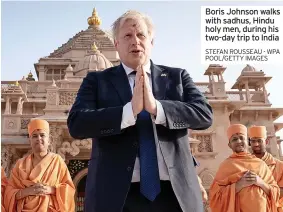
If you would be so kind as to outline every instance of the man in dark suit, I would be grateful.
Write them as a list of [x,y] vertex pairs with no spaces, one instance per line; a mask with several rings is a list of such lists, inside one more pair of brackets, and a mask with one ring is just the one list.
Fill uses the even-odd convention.
[[118,66],[109,68],[101,72],[90,72],[83,81],[74,104],[70,112],[67,123],[71,136],[78,139],[93,138],[92,152],[88,172],[86,189],[85,212],[203,212],[201,193],[197,178],[191,153],[189,149],[188,128],[198,130],[206,129],[212,125],[212,110],[206,99],[193,82],[186,70],[182,69],[156,65],[150,60],[150,55],[153,44],[154,29],[150,17],[135,11],[128,11],[113,24],[113,32],[115,45],[122,63]]

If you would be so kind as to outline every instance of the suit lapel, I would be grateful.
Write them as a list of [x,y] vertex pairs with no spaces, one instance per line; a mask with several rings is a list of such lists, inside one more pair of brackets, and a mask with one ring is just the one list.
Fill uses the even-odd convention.
[[152,88],[154,97],[158,100],[162,100],[165,99],[166,90],[168,78],[168,71],[157,66],[151,61],[151,70],[152,84]]
[[124,105],[130,101],[131,101],[132,97],[132,93],[128,78],[122,64],[121,64],[116,68],[118,69],[111,71],[113,72],[109,72],[109,78],[111,82],[115,88]]

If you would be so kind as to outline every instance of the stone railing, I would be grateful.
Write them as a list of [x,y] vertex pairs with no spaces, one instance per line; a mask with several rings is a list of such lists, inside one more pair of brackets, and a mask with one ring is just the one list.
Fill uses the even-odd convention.
[[72,91],[66,90],[65,91],[63,90],[61,91],[59,91],[59,105],[72,105],[74,102],[77,95],[77,91],[71,90]]
[[267,97],[265,97],[264,91],[250,91],[250,99],[252,103],[263,103],[270,104],[270,103]]
[[234,101],[239,101],[243,100],[247,102],[248,103],[263,103],[268,104],[270,103],[267,97],[265,97],[265,95],[264,91],[250,91],[249,93],[250,97],[251,98],[247,99],[247,92],[245,91],[227,91],[228,99]]
[[199,157],[205,159],[214,159],[215,157],[218,153],[214,151],[213,146],[213,142],[212,140],[213,134],[201,134],[194,136],[194,138],[199,141],[200,141],[198,145],[193,150],[193,154],[197,157]]
[[198,146],[197,152],[213,152],[212,137],[211,135],[198,135],[197,134],[196,139],[200,141],[200,144],[199,142]]
[[197,130],[188,130],[190,136],[189,139],[190,145],[193,155],[197,156],[195,157],[200,157],[204,159],[214,159],[217,154],[218,154],[215,150],[213,146],[213,141],[215,138],[215,133],[212,126],[206,130],[199,131]]
[[211,93],[209,86],[209,83],[203,82],[196,82],[195,84],[199,90],[203,93]]
[[30,115],[12,114],[2,114],[2,122],[3,120],[2,127],[2,136],[3,134],[10,135],[18,135],[27,134],[27,126],[31,118],[34,118],[40,115]]
[[45,82],[31,81],[21,81],[20,84],[22,87],[24,91],[26,91],[27,94],[44,93],[46,93],[46,88],[51,85],[52,85],[52,82],[44,81]]
[[1,93],[3,93],[13,86],[17,85],[16,84],[16,81],[1,81]]
[[47,107],[50,106],[54,107],[55,106],[71,106],[74,102],[77,95],[77,89],[61,89],[57,87],[51,87],[47,88]]
[[[46,94],[44,93],[48,92],[45,90],[51,86],[52,86],[53,82],[51,81],[31,81],[22,80],[18,81],[19,85],[22,89],[24,93],[25,93],[29,96]],[[79,77],[78,80],[74,81],[62,80],[56,81],[56,87],[64,89],[63,88],[77,89],[78,90],[82,81],[81,77]],[[1,92],[2,92],[15,85],[17,81],[1,81]]]
[[228,100],[236,101],[240,101],[242,100],[247,101],[246,96],[246,92],[242,91],[227,91],[226,93],[228,97]]

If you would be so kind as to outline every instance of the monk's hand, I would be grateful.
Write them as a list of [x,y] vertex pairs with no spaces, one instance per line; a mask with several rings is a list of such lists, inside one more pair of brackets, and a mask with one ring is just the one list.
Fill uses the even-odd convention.
[[145,70],[143,68],[144,83],[144,102],[145,110],[151,114],[156,116],[157,114],[157,110],[156,99],[154,98],[152,90],[150,84],[149,78]]
[[51,186],[39,183],[39,184],[34,185],[35,189],[35,190],[37,193],[37,195],[46,195],[55,194],[55,188]]
[[143,73],[141,68],[138,68],[135,79],[135,85],[133,89],[133,96],[131,101],[132,105],[132,108],[134,116],[136,116],[143,110],[144,106],[143,95],[144,97],[144,78]]
[[257,180],[257,174],[251,171],[249,171],[245,176],[246,181],[247,181],[253,184],[256,184]]
[[55,187],[51,186],[47,186],[47,185],[43,187],[42,194],[40,195],[48,195],[55,194]]
[[31,187],[33,190],[32,189],[33,195],[44,195],[45,185],[41,183],[38,183],[36,184]]
[[254,184],[260,187],[261,187],[265,185],[265,183],[261,177],[257,175],[256,176],[255,183]]
[[266,183],[265,182],[261,177],[257,175],[256,178],[256,182],[253,184],[259,187],[260,187],[269,197],[271,193],[271,189],[270,186]]
[[240,191],[244,188],[250,186],[254,184],[254,181],[250,180],[252,179],[250,176],[250,171],[247,171],[237,183],[236,181],[236,193]]
[[20,197],[33,196],[40,195],[42,186],[44,186],[40,183],[38,183],[34,185],[26,188],[22,189],[20,195],[22,196]]

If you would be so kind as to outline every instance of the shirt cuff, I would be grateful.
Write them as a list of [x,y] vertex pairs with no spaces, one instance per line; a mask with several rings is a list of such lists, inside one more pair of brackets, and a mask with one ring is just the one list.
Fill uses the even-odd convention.
[[154,119],[155,124],[160,124],[166,126],[166,118],[164,110],[161,103],[160,102],[156,100],[157,110],[157,114],[155,120]]
[[123,108],[122,120],[121,125],[121,129],[127,128],[127,127],[135,125],[136,121],[136,120],[133,113],[132,106],[131,102],[128,102]]

